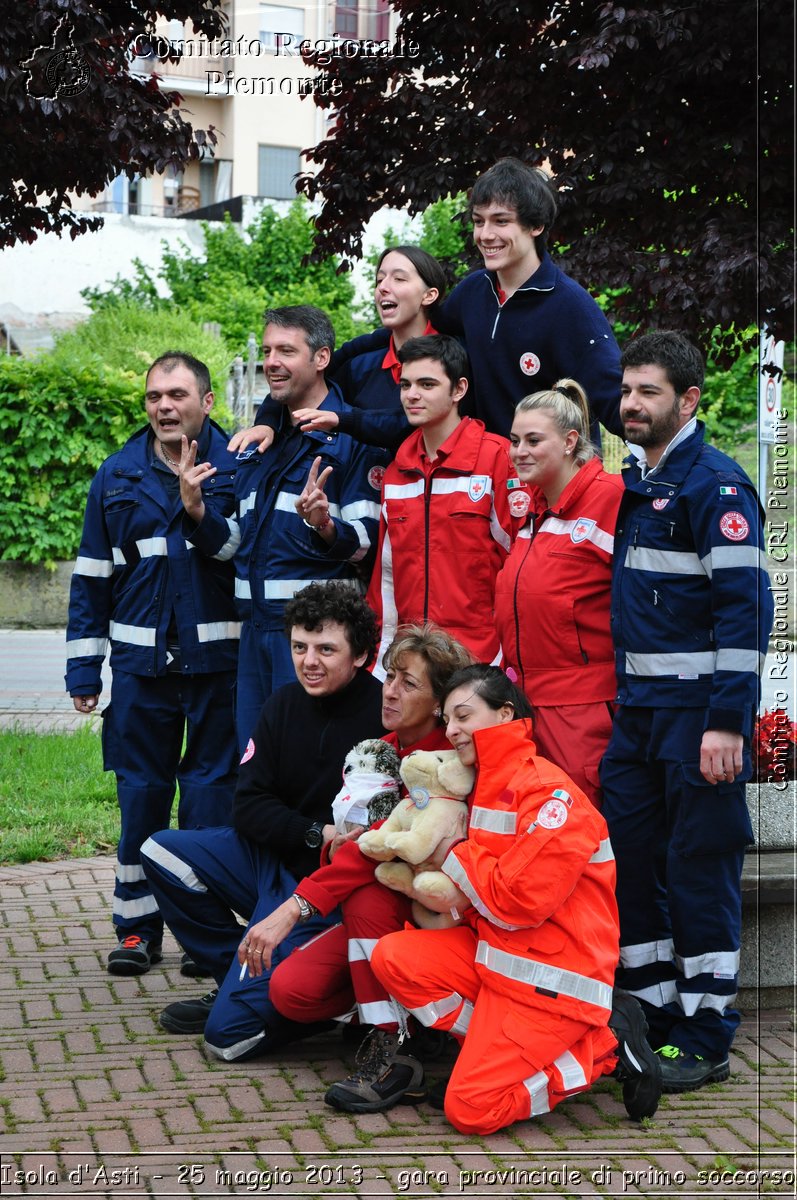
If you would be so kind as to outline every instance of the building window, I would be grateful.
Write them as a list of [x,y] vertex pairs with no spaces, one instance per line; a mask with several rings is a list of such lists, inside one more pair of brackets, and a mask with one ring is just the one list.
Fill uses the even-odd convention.
[[277,35],[282,34],[290,35],[291,40],[284,43],[293,49],[304,37],[304,9],[300,8],[260,4],[260,24],[259,41],[263,46],[273,50],[277,50]]
[[347,4],[335,4],[335,18],[334,33],[343,38],[358,39],[358,4],[355,0]]
[[364,38],[377,41],[385,41],[389,39],[390,33],[390,9],[389,0],[371,0],[371,4],[366,14],[365,21]]
[[296,195],[294,179],[300,168],[300,150],[295,148],[260,145],[258,149],[259,156],[258,165],[258,195],[273,199],[293,199]]

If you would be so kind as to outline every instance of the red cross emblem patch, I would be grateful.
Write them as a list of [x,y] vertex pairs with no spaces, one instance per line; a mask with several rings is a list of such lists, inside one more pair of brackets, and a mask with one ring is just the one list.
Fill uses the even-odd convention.
[[571,540],[574,544],[578,544],[588,539],[596,525],[595,519],[578,518],[572,528],[570,534]]
[[529,351],[522,354],[519,361],[520,368],[523,373],[528,376],[536,374],[540,369],[541,364],[539,358],[534,353]]
[[471,476],[468,483],[468,496],[474,503],[481,499],[487,489],[488,477],[483,475]]
[[746,539],[750,531],[749,525],[746,519],[741,513],[734,511],[729,511],[722,516],[719,523],[720,531],[725,538],[732,541],[738,542]]

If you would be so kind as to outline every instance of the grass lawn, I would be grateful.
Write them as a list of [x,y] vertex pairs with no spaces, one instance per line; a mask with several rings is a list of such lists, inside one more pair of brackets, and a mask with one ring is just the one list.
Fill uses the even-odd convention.
[[115,852],[118,838],[119,818],[113,774],[103,772],[99,735],[86,729],[70,734],[0,733],[0,863],[19,863]]

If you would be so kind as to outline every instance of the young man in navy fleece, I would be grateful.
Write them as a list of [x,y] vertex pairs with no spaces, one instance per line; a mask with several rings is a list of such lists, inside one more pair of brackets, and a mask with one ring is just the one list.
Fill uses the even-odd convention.
[[593,416],[592,437],[598,439],[597,421],[610,431],[622,435],[619,413],[620,372],[619,350],[610,326],[593,298],[554,264],[545,247],[546,235],[557,214],[557,201],[549,175],[514,158],[503,158],[475,181],[468,209],[473,223],[473,238],[487,269],[475,271],[462,280],[445,301],[435,321],[439,331],[464,336],[474,383],[468,410],[491,431],[508,436],[517,402],[530,392],[550,388],[561,377],[575,378],[586,390]]

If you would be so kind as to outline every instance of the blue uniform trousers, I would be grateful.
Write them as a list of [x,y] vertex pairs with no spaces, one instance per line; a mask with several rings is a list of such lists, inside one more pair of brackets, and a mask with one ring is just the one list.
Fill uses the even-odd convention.
[[[649,1039],[654,1048],[669,1044],[718,1062],[725,1059],[740,1018],[733,1006],[737,990],[741,933],[741,876],[745,846],[754,841],[741,780],[710,786],[698,771],[704,717],[704,709],[656,709],[620,705],[616,711],[612,736],[601,764],[603,807],[616,860],[621,951],[616,983],[641,1000],[650,1026]],[[749,753],[746,748],[742,781],[750,775]]]
[[102,744],[105,769],[115,771],[120,812],[120,833],[112,918],[120,937],[136,934],[146,940],[160,943],[164,924],[140,863],[140,847],[151,834],[168,827],[177,784],[180,792],[178,819],[181,828],[197,828],[229,824],[239,761],[235,739],[233,706],[235,675],[233,671],[194,675],[171,673],[154,678],[113,671],[111,703],[103,712]]
[[260,622],[244,621],[241,631],[236,701],[236,727],[241,757],[255,728],[263,705],[270,695],[284,684],[297,682],[290,649],[290,641],[282,629],[269,628]]
[[314,1024],[297,1023],[281,1015],[269,1000],[269,984],[273,969],[296,948],[341,919],[337,910],[326,917],[317,916],[295,927],[274,952],[271,968],[259,977],[239,979],[240,969],[236,954],[245,931],[234,915],[240,914],[250,926],[265,918],[295,891],[298,882],[272,853],[229,828],[199,831],[164,831],[153,836],[142,850],[142,862],[168,927],[193,959],[215,978],[220,991],[211,1011],[205,1031],[206,1046],[215,1056],[229,1061],[249,1059],[279,1048],[292,1041],[331,1027],[329,1022]]

